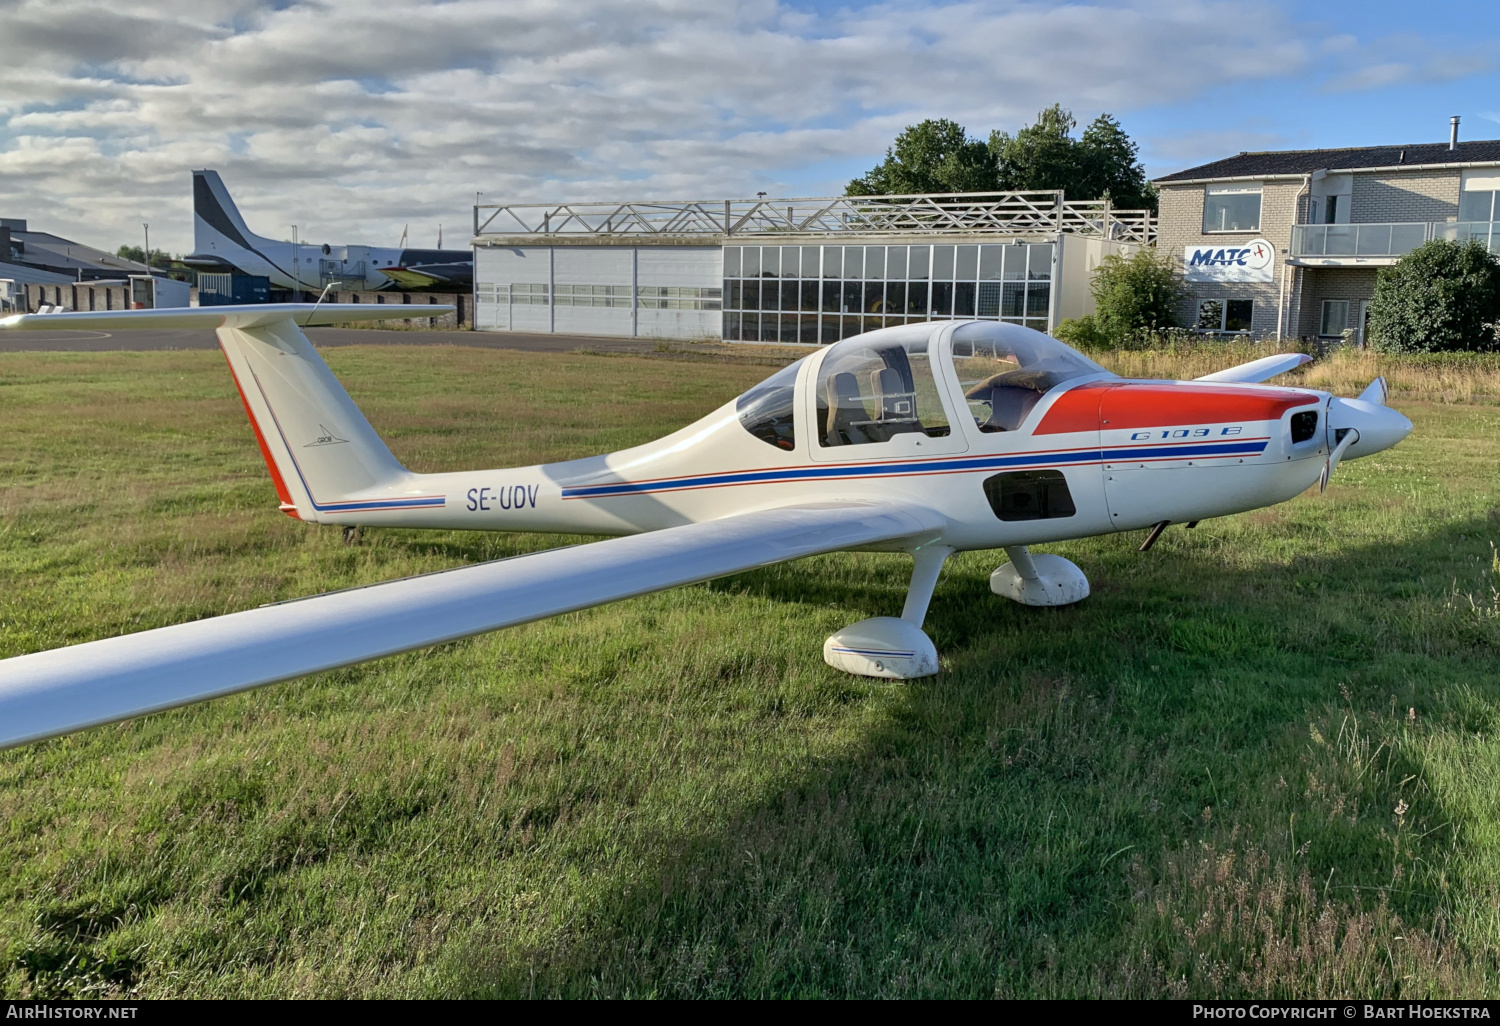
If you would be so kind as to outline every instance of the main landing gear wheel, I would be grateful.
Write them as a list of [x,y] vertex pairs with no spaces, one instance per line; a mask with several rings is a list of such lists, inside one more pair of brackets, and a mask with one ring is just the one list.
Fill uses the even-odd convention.
[[1079,602],[1090,594],[1089,582],[1081,570],[1068,559],[1049,554],[1032,555],[1024,545],[1005,549],[1011,560],[993,572],[990,578],[991,592],[1020,603],[1033,606],[1063,606]]
[[914,566],[906,600],[901,617],[878,617],[860,621],[825,639],[823,658],[828,665],[852,674],[898,680],[929,676],[938,673],[938,660],[935,646],[921,628],[942,567],[954,549],[932,543],[913,552]]

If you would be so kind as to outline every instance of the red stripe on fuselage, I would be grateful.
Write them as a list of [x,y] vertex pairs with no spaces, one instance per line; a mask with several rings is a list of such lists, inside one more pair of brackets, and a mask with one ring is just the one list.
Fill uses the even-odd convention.
[[1251,389],[1204,385],[1180,385],[1095,382],[1072,389],[1058,398],[1033,433],[1037,435],[1095,430],[1105,426],[1113,430],[1239,422],[1258,422],[1278,420],[1290,409],[1319,402],[1318,396],[1278,389]]
[[271,453],[255,416],[227,353],[221,345],[221,350],[224,354],[257,442],[268,469],[280,501],[280,510],[289,516],[301,520],[300,516],[279,469]]
[[1103,396],[1107,390],[1118,387],[1118,381],[1105,380],[1086,383],[1068,390],[1056,399],[1034,431],[1033,435],[1064,433],[1099,430],[1100,406]]

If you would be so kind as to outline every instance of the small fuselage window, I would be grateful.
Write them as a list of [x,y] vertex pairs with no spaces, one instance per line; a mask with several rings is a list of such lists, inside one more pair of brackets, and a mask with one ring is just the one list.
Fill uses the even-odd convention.
[[1290,419],[1290,429],[1291,439],[1294,444],[1305,442],[1313,439],[1317,429],[1318,421],[1318,413],[1314,411],[1304,411],[1293,414]]
[[986,497],[996,516],[1003,521],[1023,521],[1072,517],[1077,513],[1065,477],[1060,471],[1051,470],[1003,472],[986,479],[983,486]]
[[782,450],[790,451],[795,448],[795,382],[802,364],[798,361],[773,375],[739,397],[736,406],[739,421],[751,435]]

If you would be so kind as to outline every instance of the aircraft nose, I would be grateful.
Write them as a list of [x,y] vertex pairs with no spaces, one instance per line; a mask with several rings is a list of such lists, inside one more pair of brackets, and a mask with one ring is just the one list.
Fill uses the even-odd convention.
[[1414,427],[1407,417],[1388,407],[1365,400],[1334,397],[1330,399],[1328,414],[1329,438],[1328,443],[1331,447],[1337,444],[1339,430],[1351,428],[1359,433],[1358,441],[1352,444],[1344,454],[1343,459],[1360,458],[1392,447],[1407,437]]

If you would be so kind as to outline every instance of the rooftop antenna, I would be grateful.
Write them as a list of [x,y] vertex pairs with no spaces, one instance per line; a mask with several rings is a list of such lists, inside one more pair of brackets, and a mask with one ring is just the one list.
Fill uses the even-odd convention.
[[297,298],[299,301],[302,288],[299,259],[300,250],[299,233],[299,226],[294,224],[292,228],[293,260],[293,276],[296,290],[300,294]]
[[1458,139],[1458,135],[1460,120],[1460,116],[1455,115],[1450,118],[1450,137],[1448,149],[1453,152],[1457,149]]
[[441,222],[438,227],[438,235],[437,248],[441,249],[443,244],[442,241],[442,227]]
[[149,224],[143,223],[143,228],[145,245],[144,256],[145,269],[148,276],[151,272],[149,237]]

